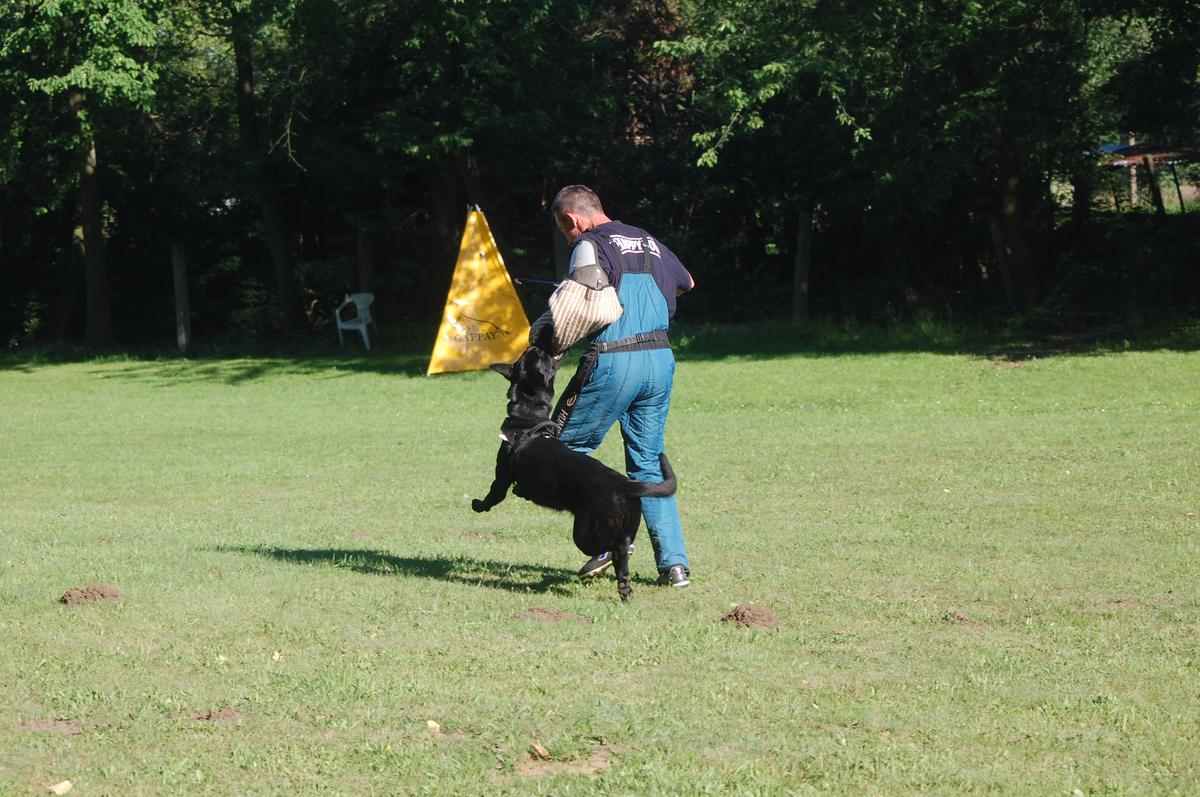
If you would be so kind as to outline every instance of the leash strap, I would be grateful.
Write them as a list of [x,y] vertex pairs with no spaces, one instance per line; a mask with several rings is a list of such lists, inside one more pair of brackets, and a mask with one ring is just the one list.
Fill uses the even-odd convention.
[[561,395],[550,417],[553,435],[557,438],[565,427],[575,407],[583,388],[587,383],[596,367],[599,353],[590,346],[581,357],[576,371]]

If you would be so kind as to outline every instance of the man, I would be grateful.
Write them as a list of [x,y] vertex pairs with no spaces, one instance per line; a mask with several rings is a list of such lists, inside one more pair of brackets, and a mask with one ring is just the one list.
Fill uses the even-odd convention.
[[[556,224],[571,246],[570,271],[599,266],[617,293],[623,308],[621,316],[591,337],[591,346],[551,417],[562,423],[559,439],[571,449],[585,453],[595,451],[614,422],[619,422],[623,438],[627,472],[631,479],[647,482],[661,482],[660,460],[675,366],[666,331],[675,311],[676,297],[694,287],[692,276],[669,249],[644,230],[607,217],[597,194],[583,185],[569,185],[560,190],[550,207]],[[659,571],[658,584],[686,589],[691,576],[674,495],[666,498],[641,498],[642,509]],[[612,565],[610,552],[588,560],[578,573],[583,579],[598,575]]]

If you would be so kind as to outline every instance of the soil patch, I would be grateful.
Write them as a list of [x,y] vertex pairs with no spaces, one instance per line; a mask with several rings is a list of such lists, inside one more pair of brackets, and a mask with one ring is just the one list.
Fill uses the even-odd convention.
[[590,623],[594,622],[593,618],[577,614],[557,610],[538,607],[532,607],[514,615],[514,619],[528,619],[543,622],[579,622]]
[[29,720],[19,724],[18,728],[25,731],[50,733],[68,735],[77,735],[81,733],[82,727],[79,722],[57,719]]
[[580,761],[560,761],[543,759],[537,754],[532,752],[516,766],[516,775],[522,778],[536,778],[556,774],[578,774],[592,776],[610,768],[610,759],[615,749],[601,743],[587,759]]
[[237,724],[241,722],[241,716],[239,712],[231,708],[223,708],[219,709],[212,709],[190,712],[188,715],[189,719],[202,722],[210,722],[228,725],[233,724]]
[[731,622],[740,627],[771,628],[778,626],[779,622],[777,615],[767,607],[749,603],[736,606],[721,618],[724,622]]
[[496,538],[494,534],[479,532],[462,531],[458,532],[458,536],[476,541],[487,542],[495,541]]
[[70,588],[58,601],[69,606],[81,605],[96,602],[116,602],[121,600],[123,596],[119,589],[113,586],[104,584],[92,584],[82,588],[75,587]]
[[943,617],[944,620],[963,626],[970,627],[979,627],[985,624],[981,621],[970,617],[958,610],[954,610],[947,613]]

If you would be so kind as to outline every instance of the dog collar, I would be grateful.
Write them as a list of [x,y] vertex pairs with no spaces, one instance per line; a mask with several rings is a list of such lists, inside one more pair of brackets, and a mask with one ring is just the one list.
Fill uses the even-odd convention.
[[553,421],[547,420],[527,429],[514,429],[502,430],[499,435],[501,440],[514,445],[520,440],[528,437],[539,436],[550,438],[556,438],[558,434],[557,426]]

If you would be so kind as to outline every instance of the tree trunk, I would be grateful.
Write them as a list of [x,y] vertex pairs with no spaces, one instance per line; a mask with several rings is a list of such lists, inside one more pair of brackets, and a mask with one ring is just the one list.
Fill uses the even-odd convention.
[[1090,165],[1079,165],[1073,172],[1071,176],[1072,190],[1072,209],[1071,213],[1072,221],[1078,225],[1086,223],[1091,218],[1092,202],[1092,197],[1095,190],[1095,185]]
[[1146,167],[1148,176],[1148,185],[1157,216],[1166,216],[1165,206],[1158,180],[1157,174],[1153,157],[1149,154],[1143,155],[1143,161]]
[[989,228],[993,243],[997,265],[1001,278],[1001,282],[1007,304],[1012,309],[1019,309],[1020,304],[1013,283],[1009,253],[1009,249],[1006,243],[998,216],[991,216],[989,220]]
[[[468,153],[455,152],[454,161],[467,194],[469,206],[477,206],[486,214],[490,211],[496,215],[499,203],[493,201],[492,193],[489,189],[486,181],[480,179],[475,158]],[[502,256],[511,250],[508,245],[507,235],[503,228],[495,224],[495,215],[489,221],[489,226],[498,250]]]
[[1120,196],[1120,192],[1118,189],[1120,180],[1113,181],[1111,178],[1109,181],[1109,187],[1111,191],[1114,210],[1119,213],[1122,212],[1122,205]]
[[254,194],[263,215],[265,237],[272,261],[277,290],[277,299],[286,333],[300,334],[307,326],[298,283],[295,274],[295,252],[282,202],[274,176],[259,137],[254,95],[252,40],[247,21],[242,14],[235,12],[231,16],[232,35],[236,66],[236,102],[240,141],[250,174]]
[[171,248],[175,303],[175,310],[177,334],[177,342],[180,352],[186,354],[191,345],[191,334],[188,283],[187,276],[186,254],[183,244],[179,242],[173,242]]
[[811,253],[813,210],[811,201],[804,200],[799,206],[797,214],[798,226],[794,261],[793,289],[791,318],[793,323],[800,324],[809,320],[809,288],[811,269]]
[[458,185],[456,164],[448,157],[443,157],[431,163],[430,184],[430,209],[432,230],[440,241],[452,241],[452,246],[457,247],[459,241],[453,240],[456,229],[461,231],[463,206]]
[[113,330],[110,287],[103,236],[102,200],[97,172],[97,156],[95,146],[93,142],[89,147],[80,174],[79,196],[82,236],[81,242],[84,256],[86,280],[86,307],[85,342],[92,346],[107,346],[113,344]]
[[63,250],[56,263],[56,281],[61,289],[50,307],[45,328],[39,336],[41,340],[56,341],[65,341],[72,330],[72,321],[77,317],[77,313],[84,290],[84,258],[83,231],[81,225],[72,226],[71,246]]
[[1031,285],[1031,256],[1023,221],[1020,196],[1021,180],[1014,148],[1001,124],[995,130],[998,157],[999,197],[998,221],[1002,244],[999,248],[1005,253],[1009,275],[1006,291],[1010,302],[1019,309],[1023,306],[1025,293]]
[[1175,188],[1177,193],[1177,197],[1181,214],[1186,213],[1186,207],[1182,193],[1180,183],[1174,162],[1170,162],[1169,164]]
[[370,292],[374,279],[374,255],[369,228],[361,226],[356,229],[356,255],[358,271],[358,291],[363,292]]
[[[1128,168],[1129,202],[1131,211],[1136,211],[1139,200],[1139,189],[1136,163],[1131,163]],[[1136,145],[1136,137],[1131,133],[1126,136],[1126,146],[1132,146]]]

